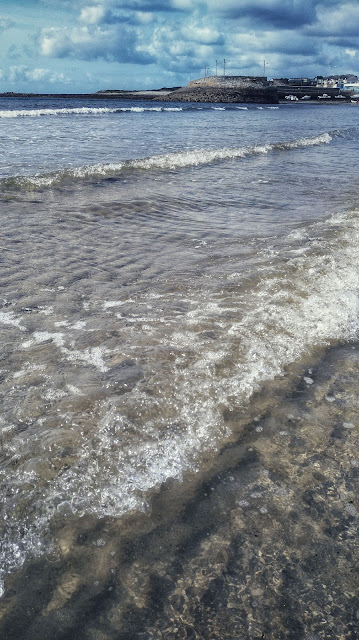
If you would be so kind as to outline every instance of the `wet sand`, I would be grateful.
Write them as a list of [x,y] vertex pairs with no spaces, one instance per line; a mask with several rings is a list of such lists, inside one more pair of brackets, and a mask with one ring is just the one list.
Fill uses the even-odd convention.
[[168,481],[153,498],[149,512],[116,519],[68,518],[67,526],[51,531],[56,541],[56,554],[27,562],[22,570],[6,578],[7,591],[0,608],[0,637],[4,640],[126,640],[175,639],[232,640],[237,639],[346,640],[359,638],[358,558],[359,486],[359,420],[358,416],[359,344],[337,346],[322,354],[315,365],[306,363],[266,386],[243,413],[227,413],[225,417],[233,435],[220,453],[203,464],[198,473],[186,475],[182,483]]

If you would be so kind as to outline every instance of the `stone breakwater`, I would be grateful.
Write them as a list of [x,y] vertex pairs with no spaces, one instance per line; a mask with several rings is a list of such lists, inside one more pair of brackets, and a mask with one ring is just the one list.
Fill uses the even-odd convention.
[[198,102],[240,103],[269,103],[274,104],[278,103],[278,95],[276,87],[270,86],[265,77],[235,76],[212,76],[195,80],[189,82],[187,86],[173,91],[165,96],[154,98],[169,101]]

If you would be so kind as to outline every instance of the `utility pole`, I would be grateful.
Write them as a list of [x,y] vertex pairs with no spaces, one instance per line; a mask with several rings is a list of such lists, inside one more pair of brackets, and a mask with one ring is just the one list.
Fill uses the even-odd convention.
[[226,75],[225,72],[226,61],[224,58],[223,63],[224,77]]
[[265,78],[266,74],[266,60],[264,60],[263,63],[263,75]]
[[216,77],[218,74],[218,62],[216,59]]

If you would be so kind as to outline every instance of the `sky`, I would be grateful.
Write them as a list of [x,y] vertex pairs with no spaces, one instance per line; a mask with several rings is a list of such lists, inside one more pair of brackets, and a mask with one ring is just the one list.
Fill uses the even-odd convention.
[[89,0],[2,0],[0,7],[0,91],[62,93],[83,93],[109,89],[152,89],[186,85],[189,80],[215,74],[222,75],[225,69],[226,75],[264,75],[268,77],[314,77],[318,75],[353,73],[359,76],[359,0]]

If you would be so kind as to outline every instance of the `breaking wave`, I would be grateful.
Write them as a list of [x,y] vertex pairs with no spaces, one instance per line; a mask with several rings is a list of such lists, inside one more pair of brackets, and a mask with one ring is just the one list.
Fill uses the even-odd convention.
[[32,109],[10,110],[0,110],[0,118],[38,117],[44,116],[79,115],[100,115],[114,113],[128,112],[141,113],[147,111],[161,112],[162,111],[181,111],[182,107],[163,107],[159,106],[154,107],[133,106],[129,107],[118,107],[114,108],[102,107],[88,107],[66,108],[52,108]]
[[[147,510],[147,493],[170,477],[180,479],[185,469],[195,469],[201,454],[214,448],[226,431],[221,415],[222,410],[248,401],[264,382],[282,374],[285,367],[298,359],[316,344],[326,345],[335,340],[358,338],[359,247],[359,211],[354,211],[294,232],[288,237],[289,247],[275,267],[263,271],[257,286],[241,298],[208,300],[207,293],[193,290],[190,310],[184,316],[182,325],[167,322],[168,331],[163,332],[163,323],[153,323],[151,340],[165,348],[178,350],[178,356],[167,378],[165,394],[160,381],[149,394],[137,387],[115,400],[111,396],[101,406],[101,414],[95,432],[78,434],[77,461],[39,489],[39,481],[34,470],[7,470],[5,476],[8,488],[5,506],[11,512],[25,482],[29,500],[34,505],[22,535],[20,527],[13,527],[4,545],[3,556],[6,571],[20,568],[28,552],[36,556],[47,550],[43,538],[55,513],[119,517],[130,510]],[[68,357],[72,354],[65,347],[64,334],[35,332],[30,340],[21,343],[21,348],[27,351],[41,342],[50,341]],[[197,339],[202,327],[214,319],[226,339],[208,346]],[[135,338],[142,327],[142,318],[135,315],[130,323]],[[29,440],[24,442],[19,434],[13,442],[24,456]],[[21,329],[20,320],[7,312],[2,319]],[[102,360],[92,354],[87,363],[103,370]],[[104,301],[103,308],[109,312],[122,302]],[[227,279],[235,286],[239,276],[232,272]],[[60,429],[56,437],[61,451],[63,433]],[[190,362],[182,351],[189,349],[192,354]],[[140,434],[138,441],[132,439],[132,434]],[[220,364],[222,368],[221,378],[216,369]]]
[[317,136],[288,141],[246,147],[213,149],[198,149],[177,152],[120,162],[116,162],[83,166],[61,170],[45,174],[37,174],[33,176],[20,176],[3,179],[0,183],[0,188],[7,189],[33,190],[55,186],[62,183],[74,180],[93,178],[107,178],[118,176],[123,170],[172,170],[190,167],[201,166],[221,161],[243,159],[247,157],[275,152],[284,151],[325,144],[329,144],[333,138],[328,132]]

